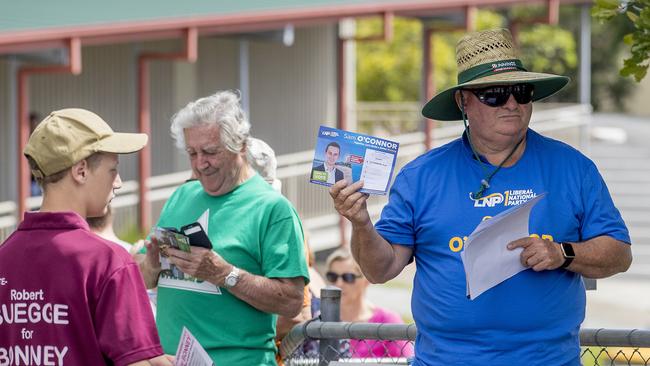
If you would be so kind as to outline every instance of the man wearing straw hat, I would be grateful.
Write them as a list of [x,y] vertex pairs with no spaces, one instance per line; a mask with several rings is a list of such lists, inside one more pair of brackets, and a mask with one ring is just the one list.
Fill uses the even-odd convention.
[[[457,44],[458,85],[441,92],[425,105],[422,115],[436,120],[463,120],[466,127],[462,137],[424,154],[405,166],[396,178],[380,220],[373,228],[366,206],[367,196],[359,192],[363,182],[352,184],[338,183],[329,189],[337,210],[353,223],[352,250],[366,276],[373,282],[384,282],[396,277],[414,257],[416,265],[412,303],[412,312],[418,328],[415,365],[579,365],[579,328],[585,313],[585,291],[581,277],[602,278],[627,270],[631,262],[630,239],[627,229],[595,165],[586,157],[568,145],[540,135],[529,128],[533,102],[554,94],[568,83],[568,77],[528,72],[517,57],[510,33],[503,29],[467,34]],[[548,196],[530,213],[530,236],[502,245],[511,251],[519,247],[521,264],[529,268],[490,289],[474,300],[467,300],[465,276],[460,254],[465,239],[481,221],[545,192]]]
[[126,251],[117,244],[101,238],[91,232],[85,218],[105,215],[109,203],[122,184],[118,171],[118,154],[133,153],[143,148],[148,140],[145,134],[115,133],[101,117],[85,109],[68,108],[50,113],[33,132],[24,150],[33,174],[43,190],[43,201],[39,212],[27,212],[17,229],[0,248],[0,301],[4,315],[0,314],[0,365],[146,365],[169,366],[174,365],[163,353],[141,274],[137,265]]

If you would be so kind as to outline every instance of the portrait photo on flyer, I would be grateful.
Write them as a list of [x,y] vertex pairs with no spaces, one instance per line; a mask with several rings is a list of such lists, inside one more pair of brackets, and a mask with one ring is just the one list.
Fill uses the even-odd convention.
[[363,179],[364,185],[360,192],[371,194],[386,195],[394,171],[399,143],[381,138],[320,125],[316,141],[314,158],[310,175],[310,182],[318,185],[330,186],[341,180],[345,180],[350,184]]

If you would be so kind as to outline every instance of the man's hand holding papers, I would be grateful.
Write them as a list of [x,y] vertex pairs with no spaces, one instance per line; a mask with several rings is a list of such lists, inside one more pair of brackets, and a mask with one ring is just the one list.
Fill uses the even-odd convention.
[[467,281],[467,295],[472,301],[484,292],[522,271],[528,268],[519,260],[523,249],[519,246],[509,249],[507,244],[529,236],[529,218],[532,207],[545,196],[541,194],[525,203],[505,211],[488,220],[481,222],[468,238],[461,253]]
[[545,270],[553,270],[558,268],[564,263],[565,259],[559,246],[551,241],[537,237],[525,237],[509,243],[507,247],[510,250],[514,250],[517,248],[523,248],[523,251],[520,251],[520,261],[523,266],[530,268],[537,272]]

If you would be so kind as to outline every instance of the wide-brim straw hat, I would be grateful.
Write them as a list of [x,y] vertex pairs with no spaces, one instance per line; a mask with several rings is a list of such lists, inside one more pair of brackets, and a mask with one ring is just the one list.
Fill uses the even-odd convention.
[[545,73],[527,72],[518,56],[511,34],[507,29],[497,29],[471,33],[463,37],[458,43],[456,49],[456,59],[458,67],[458,84],[439,93],[430,100],[422,109],[422,114],[427,118],[446,121],[461,120],[462,114],[455,100],[455,94],[457,90],[469,87],[476,87],[492,85],[502,85],[528,83],[534,85],[533,101],[541,100],[554,94],[563,88],[570,81],[568,77]]

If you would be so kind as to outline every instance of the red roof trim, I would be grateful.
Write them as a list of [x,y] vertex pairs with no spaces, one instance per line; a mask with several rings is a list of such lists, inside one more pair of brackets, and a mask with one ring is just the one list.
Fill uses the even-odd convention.
[[[217,15],[141,21],[134,21],[96,25],[64,27],[0,33],[0,52],[18,48],[25,48],[27,43],[32,43],[32,48],[41,48],[43,44],[47,44],[71,37],[81,37],[85,44],[87,39],[95,44],[104,43],[108,40],[115,41],[122,37],[132,40],[140,35],[144,38],[161,38],[157,35],[167,34],[189,27],[197,27],[201,34],[206,34],[207,29],[211,33],[225,33],[236,31],[268,29],[288,23],[310,24],[327,20],[332,21],[340,18],[366,16],[389,12],[411,14],[415,12],[431,12],[461,8],[467,6],[500,6],[532,2],[525,0],[420,0],[418,1],[398,1],[383,3],[342,6],[330,6],[306,9],[264,11],[230,15]],[[580,0],[562,0],[563,3],[589,3],[592,1]]]

